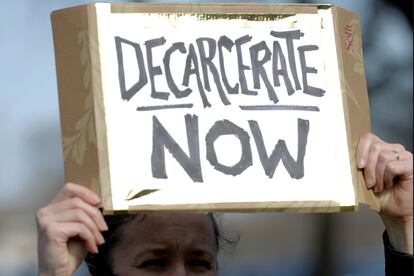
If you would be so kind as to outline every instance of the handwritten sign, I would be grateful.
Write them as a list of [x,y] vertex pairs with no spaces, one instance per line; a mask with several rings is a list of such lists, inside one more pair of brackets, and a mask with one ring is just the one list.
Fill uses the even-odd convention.
[[112,12],[110,4],[96,4],[96,40],[92,42],[92,54],[99,53],[95,61],[100,66],[96,71],[99,89],[95,89],[95,115],[98,145],[102,145],[98,160],[106,159],[107,167],[100,167],[100,183],[106,183],[102,193],[112,210],[175,209],[232,209],[283,208],[294,202],[306,202],[305,207],[317,207],[319,202],[329,202],[329,206],[355,206],[356,199],[348,145],[346,122],[332,15],[326,9],[318,13],[268,14],[260,15],[240,14]]

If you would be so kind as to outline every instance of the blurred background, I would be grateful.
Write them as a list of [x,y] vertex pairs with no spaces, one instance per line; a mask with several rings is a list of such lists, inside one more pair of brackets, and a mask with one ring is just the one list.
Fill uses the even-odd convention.
[[[53,10],[88,2],[77,0],[55,1],[18,0],[1,2],[0,13],[0,275],[36,275],[37,271],[35,211],[49,201],[63,184],[63,159],[62,155],[56,79],[50,17]],[[221,216],[224,231],[228,236],[241,238],[236,248],[222,251],[221,275],[247,276],[288,275],[384,275],[382,238],[383,227],[378,216],[363,206],[358,212],[337,214],[288,214],[272,213],[250,214],[226,214]],[[413,151],[413,102],[412,1],[347,0],[330,2],[358,13],[362,23],[366,77],[368,82],[373,132],[389,142],[400,142]],[[76,275],[88,275],[82,266]],[[315,1],[303,1],[310,4]]]

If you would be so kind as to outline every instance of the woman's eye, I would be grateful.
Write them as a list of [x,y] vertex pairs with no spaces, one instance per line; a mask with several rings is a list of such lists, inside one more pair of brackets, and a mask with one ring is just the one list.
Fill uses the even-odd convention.
[[138,266],[140,268],[160,268],[166,266],[166,262],[164,260],[160,259],[153,259],[145,261]]
[[191,260],[189,264],[190,267],[206,269],[207,270],[211,270],[215,267],[213,265],[210,261],[202,260]]

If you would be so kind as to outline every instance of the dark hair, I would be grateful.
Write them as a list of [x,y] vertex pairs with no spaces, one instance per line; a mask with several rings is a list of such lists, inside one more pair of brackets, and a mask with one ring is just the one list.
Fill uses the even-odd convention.
[[[113,276],[112,267],[112,262],[111,257],[112,249],[117,242],[119,242],[121,236],[119,233],[121,226],[131,222],[131,221],[136,220],[143,221],[146,215],[144,214],[130,215],[132,214],[125,214],[121,215],[110,215],[104,216],[106,222],[108,226],[108,230],[102,233],[106,242],[98,247],[99,253],[94,254],[88,253],[85,259],[89,270],[89,273],[93,276]],[[222,242],[231,244],[235,243],[222,237],[215,216],[211,213],[206,214],[209,218],[211,220],[214,232],[216,245],[218,252],[222,247]]]

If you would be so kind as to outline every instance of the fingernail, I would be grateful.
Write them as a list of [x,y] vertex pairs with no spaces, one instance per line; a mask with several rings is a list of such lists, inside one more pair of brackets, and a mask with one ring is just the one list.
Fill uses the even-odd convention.
[[360,157],[357,161],[357,164],[358,168],[362,169],[363,168],[365,167],[365,159],[364,157]]
[[373,180],[371,178],[367,178],[366,180],[366,184],[367,188],[372,188],[374,185]]
[[95,195],[93,195],[93,198],[92,198],[96,205],[97,204],[101,202],[99,201],[101,201],[99,197]]
[[103,220],[101,220],[100,223],[100,230],[103,231],[107,231],[108,229],[108,227],[105,221]]
[[105,243],[105,241],[102,235],[100,235],[99,238],[99,245],[101,245]]

